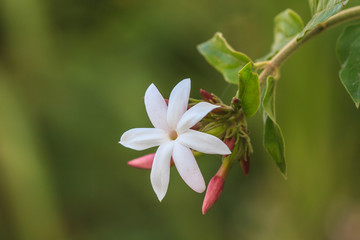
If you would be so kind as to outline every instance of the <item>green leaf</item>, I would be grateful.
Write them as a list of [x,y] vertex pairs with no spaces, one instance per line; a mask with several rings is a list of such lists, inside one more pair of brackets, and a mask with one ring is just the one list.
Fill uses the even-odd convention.
[[263,109],[266,114],[272,119],[275,121],[276,118],[275,113],[275,98],[276,82],[275,80],[271,75],[267,80],[265,92],[263,99]]
[[254,115],[257,111],[259,107],[260,103],[260,86],[258,76],[258,74],[252,72],[252,63],[250,62],[242,68],[239,73],[239,85],[238,98],[241,102],[242,107],[244,114],[248,117],[250,117]]
[[277,123],[275,117],[275,100],[276,80],[271,76],[267,79],[267,83],[265,93],[263,97],[262,103],[264,118],[264,144],[265,148],[277,165],[282,173],[286,178],[286,172],[285,149],[285,145],[284,140],[281,129]]
[[299,40],[304,37],[307,31],[308,31],[327,20],[327,19],[335,14],[340,11],[342,7],[343,7],[347,4],[349,0],[309,0],[310,8],[313,15],[309,22],[307,24],[304,29],[299,35],[297,39],[298,40]]
[[264,145],[267,151],[271,156],[279,168],[281,172],[286,178],[286,171],[285,150],[285,146],[283,136],[280,128],[278,124],[272,120],[269,116],[266,116],[264,122]]
[[354,102],[357,108],[359,108],[360,102],[360,24],[358,25],[350,26],[346,28],[340,36],[337,42],[337,51],[339,60],[341,64],[341,69],[339,73],[340,79],[342,83]]
[[297,13],[290,9],[286,9],[286,10],[278,14],[274,19],[274,39],[273,43],[271,47],[271,51],[264,57],[262,59],[268,60],[272,58],[275,54],[291,40],[305,27],[301,18]]
[[216,33],[213,38],[197,46],[199,51],[211,65],[221,73],[222,73],[226,81],[233,84],[238,84],[238,73],[247,63],[251,61],[246,55],[240,52],[233,50],[231,46],[225,40],[221,33]]
[[353,51],[353,47],[352,44],[356,42],[360,35],[360,25],[353,25],[344,29],[342,33],[340,35],[337,41],[337,53],[340,63],[343,64],[348,58],[351,51]]

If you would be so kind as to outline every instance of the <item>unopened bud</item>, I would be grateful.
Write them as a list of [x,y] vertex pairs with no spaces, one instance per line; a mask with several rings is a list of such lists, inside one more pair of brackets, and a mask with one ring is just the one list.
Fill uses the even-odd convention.
[[[144,169],[151,169],[152,167],[153,162],[155,155],[155,153],[151,153],[138,158],[132,160],[127,163],[130,166],[135,168]],[[171,166],[175,165],[174,164],[173,159],[171,159]]]
[[202,212],[204,216],[205,214],[209,209],[218,199],[222,192],[224,186],[225,180],[224,178],[218,175],[215,175],[210,181],[208,185],[205,197],[203,203],[202,208]]
[[235,97],[232,99],[232,103],[236,105],[240,103],[240,100],[237,98]]
[[193,130],[198,130],[202,128],[203,126],[204,128],[204,125],[201,121],[197,123],[192,127],[190,128]]
[[229,157],[224,157],[223,160],[221,167],[219,169],[216,174],[210,181],[208,185],[203,204],[202,209],[202,213],[205,214],[212,205],[217,201],[221,194],[224,186],[225,180],[226,177],[231,167],[232,163],[230,162],[229,161]]
[[210,102],[214,102],[214,100],[215,100],[213,95],[205,90],[201,89],[200,88],[200,93],[202,98],[203,98],[204,101]]
[[243,172],[245,176],[248,176],[250,168],[250,158],[248,154],[246,157],[246,158],[240,160],[240,164]]
[[223,115],[227,114],[229,110],[226,109],[220,106],[220,107],[213,109],[211,112],[218,115]]
[[[236,138],[234,137],[229,138],[225,139],[225,143],[228,147],[230,150],[231,151],[233,151],[236,141]],[[224,156],[226,156],[225,154]]]
[[235,96],[232,100],[231,105],[233,108],[234,109],[240,109],[241,105],[240,104],[240,100],[236,97]]
[[155,153],[151,153],[138,158],[132,160],[128,162],[128,165],[135,168],[146,169],[150,169],[152,168],[152,164],[154,159]]

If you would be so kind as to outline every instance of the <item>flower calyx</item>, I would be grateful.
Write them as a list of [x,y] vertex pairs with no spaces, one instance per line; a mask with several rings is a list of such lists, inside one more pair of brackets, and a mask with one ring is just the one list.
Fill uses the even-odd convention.
[[[218,199],[222,193],[226,177],[234,162],[239,161],[243,172],[246,177],[249,173],[250,165],[250,155],[253,151],[250,139],[245,115],[241,107],[241,103],[238,98],[234,97],[229,106],[222,103],[221,100],[217,103],[220,107],[212,111],[197,124],[198,130],[215,136],[223,140],[231,151],[231,154],[222,156],[222,163],[219,169],[213,178],[209,181],[203,204],[202,213],[205,214],[209,209]],[[208,99],[209,95],[202,93],[203,100]],[[211,96],[215,96],[213,93]]]

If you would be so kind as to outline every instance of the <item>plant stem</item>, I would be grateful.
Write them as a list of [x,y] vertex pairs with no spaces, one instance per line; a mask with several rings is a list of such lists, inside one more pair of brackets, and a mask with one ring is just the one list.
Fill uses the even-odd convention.
[[304,37],[298,40],[296,36],[288,43],[269,61],[267,65],[262,72],[259,77],[260,84],[266,80],[268,76],[272,75],[278,72],[281,66],[288,58],[290,56],[301,46],[307,41],[313,37],[332,27],[333,27],[342,23],[360,19],[360,6],[356,6],[342,11],[329,18],[329,19],[310,30],[304,35]]

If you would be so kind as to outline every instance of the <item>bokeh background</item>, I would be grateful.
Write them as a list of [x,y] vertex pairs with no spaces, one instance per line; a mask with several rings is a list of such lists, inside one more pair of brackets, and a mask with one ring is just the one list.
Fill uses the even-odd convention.
[[[285,0],[270,1],[212,0],[154,0],[150,1],[132,0],[1,0],[0,5],[0,240],[68,240],[157,239],[233,239],[266,240],[331,239],[354,240],[360,237],[360,114],[338,79],[339,64],[336,58],[335,44],[342,27],[329,30],[306,44],[283,65],[277,93],[277,117],[283,131],[287,147],[288,181],[284,179],[262,147],[262,122],[259,114],[249,120],[252,141],[255,152],[251,157],[251,171],[248,177],[243,176],[240,166],[235,163],[228,177],[222,196],[204,217],[200,212],[204,195],[195,193],[183,182],[175,169],[171,169],[171,179],[167,196],[160,204],[150,185],[149,171],[127,167],[127,161],[152,151],[136,152],[117,144],[121,134],[130,128],[151,126],[146,114],[142,98],[147,87],[153,82],[166,97],[177,82],[190,76],[192,80],[191,97],[200,98],[199,89],[203,88],[229,101],[237,89],[223,81],[222,76],[209,65],[196,50],[196,45],[212,37],[215,32],[221,31],[234,48],[255,59],[266,54],[272,42],[272,19],[285,8],[291,8],[300,14],[305,22],[311,17],[307,1]],[[198,162],[207,183],[220,165],[220,156],[199,156]],[[349,5],[358,5],[359,1],[353,0]]]

